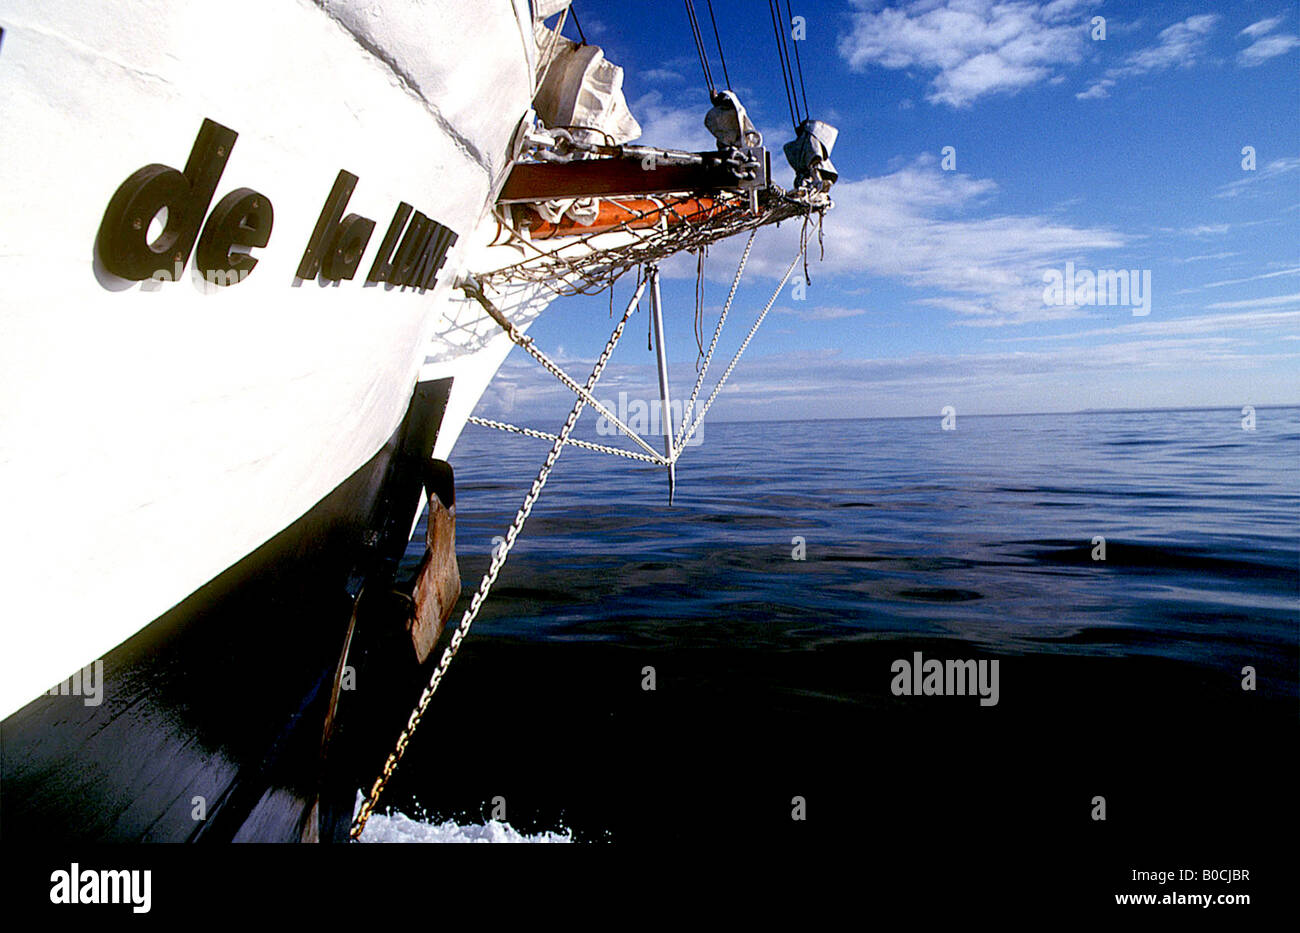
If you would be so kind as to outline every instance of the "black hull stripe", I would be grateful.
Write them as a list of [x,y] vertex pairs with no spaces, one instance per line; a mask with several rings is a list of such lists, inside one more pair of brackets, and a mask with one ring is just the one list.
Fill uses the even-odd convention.
[[[361,583],[369,575],[391,573],[405,544],[420,488],[403,465],[429,456],[445,407],[451,380],[418,385],[405,420],[381,450],[301,518],[104,657],[103,704],[89,707],[77,696],[41,696],[0,723],[0,839],[4,842],[299,841],[323,781],[322,728],[343,641]],[[350,816],[352,786],[326,788],[326,837],[338,838]],[[195,797],[205,798],[206,820],[194,820]]]

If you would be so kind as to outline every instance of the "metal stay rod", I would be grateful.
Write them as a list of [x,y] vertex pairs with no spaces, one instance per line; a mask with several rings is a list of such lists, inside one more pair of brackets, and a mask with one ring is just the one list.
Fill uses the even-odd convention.
[[652,265],[648,268],[651,288],[651,309],[657,356],[659,382],[661,397],[661,425],[664,437],[665,456],[668,461],[669,493],[669,504],[672,505],[675,486],[675,459],[673,416],[670,401],[669,381],[664,336],[662,302],[660,288],[658,265]]

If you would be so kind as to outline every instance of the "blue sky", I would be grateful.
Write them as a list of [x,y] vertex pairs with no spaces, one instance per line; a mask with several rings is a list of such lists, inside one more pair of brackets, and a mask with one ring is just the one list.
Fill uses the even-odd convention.
[[[895,4],[794,0],[791,13],[806,18],[807,36],[799,45],[811,113],[838,126],[836,208],[825,217],[825,261],[813,250],[806,301],[786,289],[713,410],[719,420],[934,415],[949,404],[962,414],[1185,406],[1254,406],[1300,403],[1300,9],[1282,0],[1250,0],[1233,4],[931,0]],[[587,37],[626,70],[625,91],[646,143],[682,148],[713,148],[701,121],[709,106],[682,3],[576,0],[576,12]],[[713,0],[732,84],[766,138],[781,182],[791,177],[779,147],[792,136],[767,6],[757,0]],[[608,336],[608,296],[558,300],[530,333],[581,379]],[[478,412],[541,426],[564,416],[566,392],[515,350]],[[1069,264],[1077,271],[1132,270],[1150,275],[1149,314],[1119,305],[1044,302],[1045,274]],[[795,252],[798,232],[788,226],[761,232],[720,353],[724,365]],[[693,328],[694,258],[665,266],[669,353],[678,395],[689,392],[697,360]],[[654,363],[639,319],[608,371],[601,397],[657,398]],[[742,244],[728,242],[709,251],[705,324],[711,332]],[[1092,39],[1096,16],[1105,17],[1106,39]],[[955,148],[955,170],[944,170],[942,151]],[[1242,168],[1246,146],[1254,148],[1255,170]]]

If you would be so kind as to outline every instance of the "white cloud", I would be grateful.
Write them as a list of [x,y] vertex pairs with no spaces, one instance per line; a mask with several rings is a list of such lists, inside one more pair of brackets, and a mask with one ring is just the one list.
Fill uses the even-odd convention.
[[[1183,337],[1208,334],[1239,335],[1247,331],[1269,331],[1281,328],[1294,329],[1300,325],[1300,310],[1281,311],[1267,310],[1212,314],[1196,313],[1175,318],[1135,321],[1131,323],[1059,334],[1004,337],[1009,342],[1065,341],[1094,336],[1149,337]],[[1211,305],[1213,309],[1224,305]]]
[[1156,43],[1132,53],[1123,63],[1107,70],[1102,78],[1095,80],[1087,89],[1075,95],[1077,99],[1095,99],[1109,96],[1109,90],[1119,79],[1167,70],[1176,66],[1187,68],[1197,63],[1209,37],[1220,17],[1216,14],[1198,14],[1167,27],[1158,34]]
[[[916,0],[903,6],[878,10],[860,9],[852,15],[852,31],[840,39],[839,52],[853,70],[861,71],[874,64],[889,69],[917,68],[935,72],[928,101],[963,108],[984,95],[1014,92],[1054,77],[1054,68],[1081,60],[1087,36],[1082,10],[1092,4],[1083,0],[1059,0],[1045,5],[1029,2],[998,2],[994,0]],[[865,0],[854,0],[856,7],[865,7]]]
[[1239,53],[1237,60],[1239,65],[1246,67],[1253,67],[1258,66],[1271,59],[1289,52],[1293,48],[1300,47],[1300,37],[1288,34],[1266,36],[1257,40],[1251,45]]
[[638,143],[666,148],[696,151],[711,150],[716,147],[716,142],[704,125],[705,108],[698,106],[679,106],[668,103],[660,91],[650,91],[640,97],[630,107],[643,128]]
[[[940,170],[935,156],[927,154],[889,174],[855,181],[841,180],[834,190],[835,208],[826,216],[824,228],[825,261],[821,261],[815,234],[810,243],[810,270],[815,283],[820,276],[876,276],[896,280],[920,289],[917,304],[954,311],[963,324],[1007,324],[1074,316],[1083,312],[1077,308],[1044,306],[1042,272],[1047,268],[1062,268],[1067,260],[1080,261],[1088,252],[1124,247],[1131,238],[1108,228],[1076,227],[1046,216],[1008,214],[968,217],[994,196],[997,187],[992,181]],[[779,278],[797,251],[800,228],[787,223],[778,229],[759,231],[749,273]],[[730,241],[717,245],[711,255],[711,269],[720,276],[729,275],[743,244]]]
[[1220,17],[1216,14],[1198,14],[1170,26],[1160,32],[1156,44],[1134,53],[1120,70],[1122,74],[1139,74],[1171,68],[1176,65],[1189,66],[1203,48],[1207,37],[1213,30]]
[[[932,413],[937,419],[941,405],[955,404],[959,412],[1073,410],[1091,407],[1204,404],[1233,405],[1241,396],[1295,402],[1294,378],[1288,376],[1300,352],[1272,337],[1273,349],[1262,351],[1252,341],[1269,327],[1294,326],[1294,321],[1261,321],[1259,328],[1245,329],[1251,315],[1220,315],[1141,324],[1065,335],[1066,340],[1095,333],[1120,335],[1111,342],[1084,341],[1070,345],[986,352],[916,353],[900,357],[854,358],[834,349],[780,352],[769,356],[746,356],[708,417],[712,420],[889,415]],[[572,403],[572,394],[530,362],[510,363],[480,403],[477,413],[484,417],[508,416],[528,425],[553,430]],[[595,395],[614,400],[622,390],[638,398],[657,398],[658,390],[654,365],[630,362],[610,369]],[[674,370],[673,381],[685,391],[695,376],[688,363]],[[591,432],[594,419],[588,414],[578,433]],[[1187,372],[1196,372],[1200,378],[1189,383]],[[504,409],[507,393],[515,411]],[[706,391],[718,374],[712,370]]]
[[653,68],[640,73],[639,77],[647,82],[658,83],[671,82],[676,83],[685,81],[684,76],[678,72],[667,68]]
[[1250,299],[1235,301],[1213,303],[1205,306],[1210,309],[1238,309],[1267,308],[1290,305],[1300,306],[1300,293],[1293,294]]
[[1076,94],[1076,99],[1084,100],[1105,98],[1109,96],[1109,89],[1116,84],[1116,80],[1103,78],[1096,81],[1085,90]]
[[1214,288],[1260,280],[1282,276],[1287,276],[1300,274],[1300,267],[1294,267],[1243,278],[1231,279],[1207,283],[1202,288]]
[[1243,67],[1255,67],[1300,45],[1300,37],[1288,34],[1280,35],[1266,35],[1274,30],[1285,19],[1284,15],[1279,15],[1256,22],[1242,30],[1238,35],[1254,40],[1252,44],[1239,53],[1236,61]]
[[1259,21],[1243,29],[1239,34],[1255,39],[1271,31],[1283,21],[1284,16],[1280,15]]
[[772,313],[779,314],[791,315],[805,321],[814,322],[829,321],[857,317],[867,314],[867,309],[836,306],[823,307],[814,306],[805,308],[783,307],[774,307]]
[[1232,258],[1241,255],[1239,252],[1218,252],[1218,253],[1194,255],[1189,257],[1175,258],[1171,256],[1170,261],[1183,264],[1187,263]]
[[1215,198],[1225,198],[1236,197],[1258,182],[1270,179],[1293,172],[1300,169],[1300,156],[1278,158],[1270,162],[1257,171],[1244,173],[1242,178],[1224,185],[1215,193]]

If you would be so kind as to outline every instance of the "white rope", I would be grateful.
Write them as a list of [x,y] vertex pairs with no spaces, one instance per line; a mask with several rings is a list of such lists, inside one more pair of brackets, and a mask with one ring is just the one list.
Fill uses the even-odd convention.
[[[494,550],[491,563],[442,656],[428,684],[421,694],[402,732],[350,828],[350,838],[358,839],[381,794],[400,761],[430,702],[459,648],[470,629],[509,555],[576,423],[587,403],[583,398],[579,397],[515,517],[502,546]],[[644,281],[638,288],[589,377],[587,387],[594,388],[621,336],[628,320],[635,310],[645,286]]]
[[[577,439],[569,438],[566,443],[573,446],[636,460],[667,466],[667,461],[662,457],[655,457],[623,449],[593,443]],[[471,416],[467,422],[481,426],[531,437],[553,441],[558,439],[557,435],[488,419]]]
[[[468,280],[461,284],[461,288],[478,302],[506,331],[512,341],[527,352],[581,399],[618,428],[658,462],[668,466],[670,461],[662,457],[636,432],[611,412],[587,390],[581,386],[536,346],[532,338],[525,335],[495,307],[475,281]],[[638,301],[642,294],[646,283],[642,282],[636,291]]]
[[569,10],[566,6],[556,27],[549,40],[546,53],[546,61],[537,78],[536,94],[540,91],[555,59],[554,52],[569,14]]
[[699,427],[712,404],[730,376],[745,350],[779,296],[803,255],[802,248],[787,270],[766,306],[760,314],[717,384],[682,442],[683,446],[689,441]]
[[683,437],[691,418],[700,390],[707,375],[708,369],[745,268],[757,230],[753,229],[748,238],[727,298],[724,304],[710,344],[688,402],[683,409],[683,418],[673,447],[680,452],[683,446]]
[[[689,419],[692,413],[749,256],[754,236],[751,232],[700,372],[690,398],[683,410],[683,421],[669,456],[658,454],[639,435],[611,413],[587,391],[579,387],[538,349],[531,339],[521,334],[482,294],[475,283],[465,286],[466,291],[480,301],[489,312],[507,331],[513,340],[537,359],[544,367],[577,393],[580,399],[600,412],[649,453],[644,454],[566,437],[565,443],[590,450],[669,467],[674,466],[684,452],[687,444],[697,431],[720,392],[727,382],[742,356],[781,293],[806,251],[803,245],[757,318],[693,422]],[[546,440],[558,441],[558,435],[471,416],[467,421],[478,425]],[[644,280],[638,287],[637,299],[645,286]]]
[[[649,281],[641,281],[588,379],[585,387],[572,386],[578,397],[560,433],[556,435],[470,416],[469,422],[553,441],[552,446],[500,547],[494,550],[492,560],[427,685],[422,692],[380,773],[352,823],[350,838],[359,838],[383,791],[403,756],[446,672],[477,617],[565,446],[570,445],[663,465],[673,465],[695,433],[793,272],[804,252],[802,247],[756,320],[678,448],[667,459],[650,449],[651,456],[572,439],[570,435],[585,407],[595,400],[591,395]],[[515,342],[529,351],[542,365],[567,384],[572,381],[491,305],[473,283],[467,288],[505,328]],[[748,244],[727,302],[729,307],[749,252]],[[610,421],[621,426],[622,422],[606,413]],[[717,338],[716,334],[708,355],[713,353]],[[597,401],[593,407],[606,411]]]
[[537,349],[531,338],[519,334],[523,342],[516,339],[516,343],[532,355],[545,368],[554,375],[584,401],[608,420],[659,462],[667,464],[667,460],[660,455],[636,432],[611,412],[588,391],[577,383],[557,365],[550,361],[542,351]]

